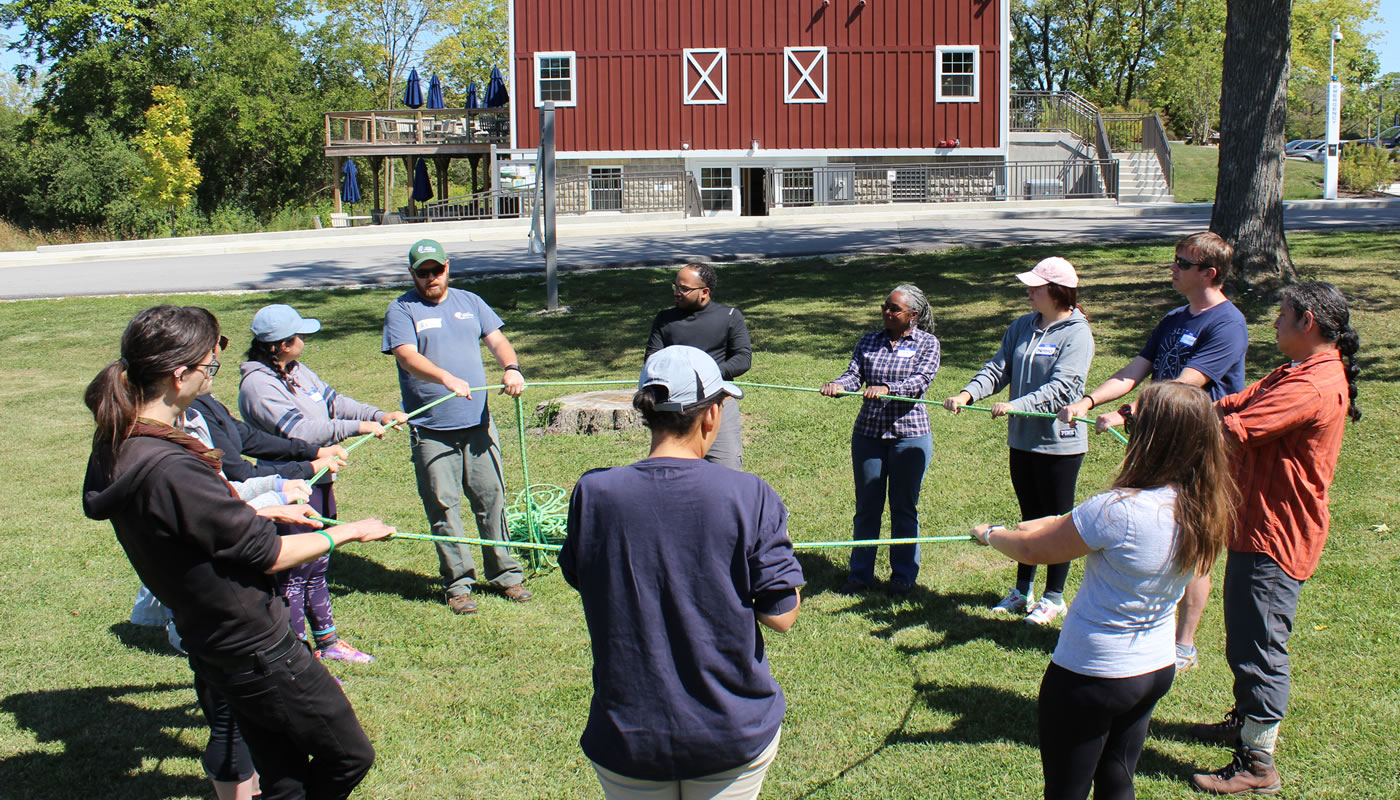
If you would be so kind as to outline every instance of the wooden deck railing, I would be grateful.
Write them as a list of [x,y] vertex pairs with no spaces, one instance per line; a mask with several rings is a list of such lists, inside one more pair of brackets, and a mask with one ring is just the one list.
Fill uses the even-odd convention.
[[510,108],[470,109],[445,109],[419,109],[330,112],[325,113],[325,144],[327,148],[374,145],[489,144],[508,145],[510,141]]

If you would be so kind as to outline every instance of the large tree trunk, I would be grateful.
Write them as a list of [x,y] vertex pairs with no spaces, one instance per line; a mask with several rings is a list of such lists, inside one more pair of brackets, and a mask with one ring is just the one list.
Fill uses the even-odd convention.
[[1283,152],[1292,0],[1228,0],[1220,113],[1220,141],[1217,189],[1210,227],[1235,247],[1234,270],[1247,287],[1268,296],[1296,279],[1283,228]]

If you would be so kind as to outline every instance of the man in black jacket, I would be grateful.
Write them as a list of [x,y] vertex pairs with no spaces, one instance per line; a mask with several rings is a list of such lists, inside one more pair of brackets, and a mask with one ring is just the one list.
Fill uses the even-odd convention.
[[[206,419],[214,447],[222,451],[222,470],[229,481],[240,482],[256,476],[277,475],[291,479],[306,480],[326,466],[333,472],[345,463],[346,451],[340,446],[319,447],[306,441],[279,437],[254,428],[234,418],[227,408],[209,392],[195,398],[191,407]],[[249,462],[243,455],[258,459],[257,463]]]
[[[750,338],[741,310],[711,300],[717,282],[714,268],[705,264],[689,264],[678,272],[673,285],[675,308],[662,310],[655,318],[643,360],[671,345],[687,345],[703,350],[716,361],[724,381],[731,381],[750,370],[752,355]],[[705,459],[737,470],[742,469],[742,440],[741,417],[736,399],[728,398],[724,404],[720,430]]]

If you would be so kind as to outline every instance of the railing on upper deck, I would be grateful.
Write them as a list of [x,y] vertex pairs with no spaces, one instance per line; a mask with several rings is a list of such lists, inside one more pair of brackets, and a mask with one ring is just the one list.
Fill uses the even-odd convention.
[[510,108],[470,109],[449,109],[445,108],[333,112],[325,113],[325,144],[327,148],[378,145],[420,145],[451,144],[510,145]]

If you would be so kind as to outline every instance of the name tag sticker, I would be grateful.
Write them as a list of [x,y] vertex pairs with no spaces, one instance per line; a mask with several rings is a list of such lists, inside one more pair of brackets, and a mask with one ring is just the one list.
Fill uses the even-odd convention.
[[907,349],[901,348],[894,355],[898,358],[912,358],[916,353],[916,349]]
[[314,402],[323,402],[324,398],[323,394],[319,391],[313,391],[308,394],[308,398]]
[[1057,345],[1049,344],[1040,344],[1035,348],[1034,356],[1053,356],[1057,353],[1058,347]]
[[416,321],[416,332],[420,333],[426,330],[442,328],[442,318],[428,318]]
[[1195,344],[1197,340],[1197,336],[1188,330],[1181,335],[1179,342],[1182,346],[1189,347]]

